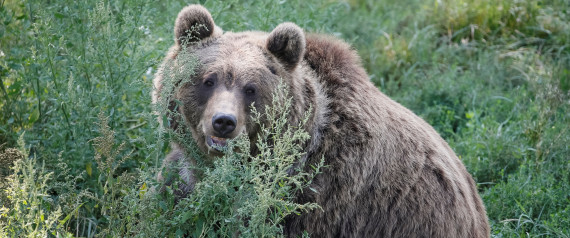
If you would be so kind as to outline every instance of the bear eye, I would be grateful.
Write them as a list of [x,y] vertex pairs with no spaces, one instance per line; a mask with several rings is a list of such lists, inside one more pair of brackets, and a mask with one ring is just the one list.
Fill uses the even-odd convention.
[[205,85],[203,86],[209,87],[213,87],[215,84],[217,76],[216,74],[212,74],[208,75],[205,79],[203,83]]
[[215,84],[213,80],[206,80],[204,83],[205,86],[210,87],[214,86],[214,84]]
[[251,86],[247,86],[249,87],[246,87],[244,91],[246,95],[250,95],[250,96],[255,94],[255,88]]
[[277,75],[277,69],[276,71],[275,67],[271,66],[268,66],[268,68],[272,74]]

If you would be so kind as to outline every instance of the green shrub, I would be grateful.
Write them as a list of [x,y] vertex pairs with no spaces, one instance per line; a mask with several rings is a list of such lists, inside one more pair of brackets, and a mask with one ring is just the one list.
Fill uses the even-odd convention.
[[18,141],[20,148],[16,150],[7,150],[3,153],[0,156],[5,161],[10,160],[14,165],[10,167],[14,174],[8,177],[2,178],[4,192],[0,204],[2,207],[0,211],[0,235],[3,237],[46,237],[50,234],[55,235],[67,235],[63,226],[66,220],[70,218],[69,216],[65,218],[61,207],[53,198],[49,193],[49,183],[53,182],[54,177],[54,173],[46,171],[43,164],[41,165],[37,164],[36,159],[30,158],[22,138]]
[[[273,237],[282,235],[281,223],[285,216],[298,214],[306,210],[319,208],[316,204],[295,204],[294,195],[302,189],[307,187],[323,165],[313,165],[314,173],[309,173],[299,170],[291,175],[292,168],[303,166],[296,164],[304,154],[302,146],[310,137],[302,128],[307,119],[295,127],[287,124],[291,101],[283,84],[273,94],[273,106],[265,108],[265,112],[257,112],[253,107],[254,120],[260,127],[261,132],[255,144],[257,154],[250,154],[251,143],[245,134],[231,141],[228,147],[233,149],[226,149],[223,157],[214,161],[212,166],[198,166],[194,168],[202,172],[201,181],[196,184],[194,192],[174,205],[174,211],[167,217],[161,216],[161,220],[172,220],[169,224],[172,228],[163,230],[164,234],[189,234],[194,237],[231,236],[236,234],[247,237]],[[166,191],[170,196],[174,195],[176,184],[168,187]],[[186,141],[186,145],[197,146],[193,143]],[[192,151],[197,151],[197,148],[188,148]],[[261,124],[266,120],[271,124]],[[173,174],[179,175],[176,169]]]

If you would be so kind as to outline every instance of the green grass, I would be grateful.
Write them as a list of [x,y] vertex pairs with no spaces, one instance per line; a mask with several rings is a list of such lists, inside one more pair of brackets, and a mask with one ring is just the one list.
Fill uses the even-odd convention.
[[[345,2],[329,1],[206,1],[201,2],[210,10],[217,24],[229,31],[259,30],[269,31],[281,22],[292,21],[308,31],[332,34],[344,39],[357,49],[372,80],[380,90],[412,110],[434,126],[461,158],[478,184],[492,227],[492,234],[497,237],[570,237],[570,33],[570,2],[566,0],[472,0],[395,1],[353,0]],[[173,24],[178,11],[188,3],[181,1],[75,1],[0,0],[0,148],[2,165],[0,177],[2,215],[0,233],[10,236],[54,234],[91,237],[97,234],[101,236],[158,234],[151,231],[160,231],[175,236],[177,231],[191,234],[198,221],[207,221],[201,214],[214,206],[205,206],[191,214],[177,208],[169,195],[160,199],[147,194],[156,183],[154,179],[171,139],[176,139],[176,134],[159,130],[150,105],[151,81],[158,64],[173,41]],[[28,158],[16,160],[15,173],[7,167],[15,156]],[[241,230],[244,234],[266,229],[279,233],[277,228]],[[223,206],[232,217],[231,203]],[[232,228],[239,227],[239,220],[231,220]],[[18,185],[30,185],[23,190],[14,190]],[[21,154],[7,148],[20,148]],[[234,176],[224,181],[236,181]]]

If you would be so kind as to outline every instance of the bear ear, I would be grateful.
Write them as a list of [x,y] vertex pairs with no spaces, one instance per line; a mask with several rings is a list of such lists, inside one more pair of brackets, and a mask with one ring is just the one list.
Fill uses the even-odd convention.
[[302,29],[295,24],[286,22],[279,25],[272,31],[268,37],[266,45],[267,49],[283,63],[288,70],[293,70],[302,58],[304,54],[306,43],[304,33]]
[[200,5],[190,5],[183,8],[178,15],[175,24],[175,42],[179,45],[183,45],[184,43],[188,43],[197,42],[211,36],[216,36],[221,34],[221,29],[215,25],[214,21],[211,15],[207,9]]

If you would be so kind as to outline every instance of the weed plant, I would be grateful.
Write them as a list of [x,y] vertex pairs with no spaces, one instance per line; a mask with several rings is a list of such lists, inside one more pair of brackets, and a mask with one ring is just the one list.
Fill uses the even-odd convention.
[[[161,59],[171,44],[174,20],[179,10],[189,3],[175,0],[161,1],[78,1],[0,0],[0,138],[1,236],[65,236],[84,237],[213,235],[278,236],[281,216],[316,207],[310,204],[293,204],[285,202],[310,179],[310,175],[301,173],[297,180],[283,177],[282,167],[270,167],[277,157],[283,158],[283,167],[301,151],[292,141],[283,140],[284,154],[272,149],[268,158],[231,152],[219,160],[196,164],[202,179],[191,196],[175,203],[176,183],[162,193],[155,191],[158,185],[155,178],[171,141],[183,142],[191,156],[200,157],[183,131],[162,130],[156,117],[167,123],[164,105],[153,108],[150,101],[151,81]],[[199,1],[210,10],[217,24],[229,31],[259,30],[270,31],[281,22],[292,21],[308,31],[335,35],[351,43],[363,60],[363,65],[378,88],[428,121],[449,143],[473,175],[486,206],[494,237],[566,237],[570,236],[570,68],[570,2],[566,0],[472,0],[422,0],[274,1],[207,1]],[[273,173],[250,173],[261,165]],[[286,133],[275,131],[259,136],[263,138]],[[275,192],[269,198],[263,186]],[[235,141],[237,147],[250,144]]]

